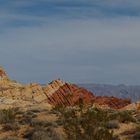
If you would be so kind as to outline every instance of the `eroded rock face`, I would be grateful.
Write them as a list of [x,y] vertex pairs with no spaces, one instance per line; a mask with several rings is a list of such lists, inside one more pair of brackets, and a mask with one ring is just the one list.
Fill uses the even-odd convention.
[[28,102],[29,104],[33,103],[34,104],[40,104],[44,103],[54,105],[59,105],[57,104],[66,105],[64,106],[73,105],[71,106],[78,104],[81,99],[82,99],[83,103],[86,104],[91,104],[96,103],[100,105],[106,105],[112,108],[119,109],[129,104],[130,104],[130,100],[123,99],[119,99],[114,97],[102,96],[94,96],[94,94],[85,89],[78,86],[74,84],[66,83],[60,79],[52,81],[52,82],[44,86],[41,85],[36,83],[22,84],[15,82],[17,81],[10,80],[2,67],[0,67],[0,100],[0,104],[10,102],[8,103],[12,105],[19,104],[20,106],[19,102],[23,103],[23,104]]

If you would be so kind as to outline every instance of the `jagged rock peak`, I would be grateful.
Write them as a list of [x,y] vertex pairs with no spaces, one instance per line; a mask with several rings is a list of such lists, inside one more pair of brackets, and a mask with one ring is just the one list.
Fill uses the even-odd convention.
[[53,80],[53,81],[49,83],[49,85],[53,85],[57,86],[58,84],[58,86],[63,85],[67,82],[64,82],[64,81],[60,79],[55,79],[57,80]]
[[1,65],[0,67],[0,80],[8,80],[9,79],[3,67]]
[[45,88],[45,92],[49,95],[53,94],[53,93],[59,89],[61,87],[66,84],[63,80],[57,79],[58,80],[54,80],[48,84]]

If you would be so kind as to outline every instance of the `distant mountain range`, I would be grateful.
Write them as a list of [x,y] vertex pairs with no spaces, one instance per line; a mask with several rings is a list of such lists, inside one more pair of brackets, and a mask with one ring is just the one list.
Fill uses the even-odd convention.
[[140,86],[131,86],[120,84],[122,85],[115,85],[99,84],[79,84],[80,86],[85,88],[94,93],[94,94],[100,96],[98,95],[105,96],[113,96],[121,98],[130,98],[132,101],[136,101],[140,100]]

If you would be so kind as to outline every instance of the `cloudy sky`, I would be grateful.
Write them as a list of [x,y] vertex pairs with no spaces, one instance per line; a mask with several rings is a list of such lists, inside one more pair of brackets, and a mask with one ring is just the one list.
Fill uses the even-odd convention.
[[119,84],[123,83],[126,84],[140,85],[140,0],[0,0],[0,64],[4,67],[11,78],[21,82],[32,82],[47,83],[54,79],[60,78],[66,81],[77,83],[102,83]]

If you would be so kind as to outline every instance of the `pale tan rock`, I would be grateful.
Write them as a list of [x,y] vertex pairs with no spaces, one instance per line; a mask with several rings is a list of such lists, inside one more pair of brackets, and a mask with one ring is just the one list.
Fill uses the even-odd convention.
[[138,101],[139,102],[132,103],[128,105],[121,109],[124,110],[140,110],[140,102]]
[[49,96],[50,96],[55,92],[61,87],[66,84],[65,83],[65,82],[61,80],[57,79],[59,80],[55,80],[48,84],[44,89],[44,90],[48,97]]
[[3,101],[4,104],[10,105],[15,103],[16,101],[10,98],[5,98]]

